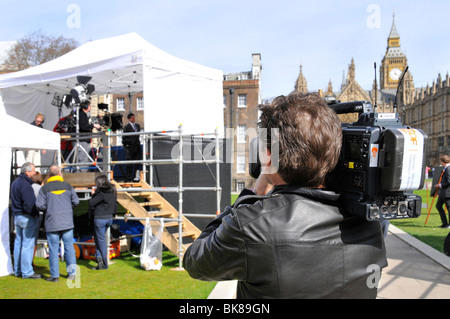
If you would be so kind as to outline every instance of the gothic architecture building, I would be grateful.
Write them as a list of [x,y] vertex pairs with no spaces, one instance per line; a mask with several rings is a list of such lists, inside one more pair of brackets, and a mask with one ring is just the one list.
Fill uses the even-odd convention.
[[437,80],[433,81],[432,85],[425,88],[414,88],[413,81],[403,83],[399,93],[399,105],[398,112],[399,112],[404,124],[408,125],[414,128],[421,129],[428,134],[428,144],[426,152],[427,156],[427,166],[434,166],[440,165],[439,158],[441,154],[450,154],[450,123],[450,106],[450,79],[448,73],[443,80],[439,73]]
[[402,74],[407,66],[407,61],[406,57],[403,53],[400,46],[400,37],[397,31],[395,23],[395,15],[394,18],[389,36],[387,42],[387,49],[385,55],[382,60],[380,71],[380,90],[396,90],[398,86],[399,80]]
[[[349,63],[347,74],[342,83],[339,91],[333,91],[331,80],[326,91],[318,90],[325,100],[331,102],[336,101],[345,102],[361,100],[366,100],[377,106],[377,112],[382,113],[397,112],[402,120],[403,124],[422,130],[428,135],[428,143],[426,151],[427,166],[435,166],[440,164],[439,157],[442,153],[450,154],[450,123],[450,102],[450,79],[448,73],[444,79],[439,75],[432,85],[425,88],[415,88],[413,77],[408,68],[407,56],[402,51],[400,43],[400,36],[397,30],[394,16],[390,32],[387,41],[386,53],[381,61],[379,83],[374,82],[370,90],[363,89],[356,81],[355,77],[356,71],[354,59]],[[303,67],[300,65],[300,73],[295,83],[294,89],[303,92],[308,92],[307,81],[303,73]],[[357,113],[339,115],[342,122],[350,123],[356,121],[358,117]],[[394,109],[394,103],[398,87],[397,109]],[[399,88],[399,82],[403,75],[403,82]]]

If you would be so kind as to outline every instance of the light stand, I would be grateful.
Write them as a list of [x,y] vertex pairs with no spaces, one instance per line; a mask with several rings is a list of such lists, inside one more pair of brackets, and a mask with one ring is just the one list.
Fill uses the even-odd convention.
[[[79,120],[79,113],[81,104],[87,102],[87,96],[94,92],[95,86],[87,83],[93,78],[89,76],[77,76],[77,84],[70,92],[70,101],[73,99],[75,103],[73,104],[76,109],[76,136],[74,148],[72,150],[67,159],[68,163],[76,163],[76,171],[80,171],[80,166],[89,164],[91,163],[79,163],[79,151],[84,152],[89,160],[96,165],[99,170],[102,171],[95,163],[95,161],[90,157],[89,152],[84,149],[80,143]],[[69,161],[72,155],[72,161],[70,162]]]

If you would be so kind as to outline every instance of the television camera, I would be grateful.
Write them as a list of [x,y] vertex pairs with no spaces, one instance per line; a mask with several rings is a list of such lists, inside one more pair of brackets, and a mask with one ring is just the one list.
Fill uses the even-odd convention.
[[[428,138],[424,131],[403,125],[396,111],[397,106],[396,97],[394,103],[394,113],[378,113],[369,101],[359,101],[346,103],[328,104],[337,114],[354,113],[359,113],[359,118],[355,123],[342,123],[343,138],[341,154],[334,170],[327,177],[325,188],[340,194],[340,204],[345,212],[370,220],[413,218],[420,217],[422,200],[420,196],[414,195],[412,191],[423,188],[425,178],[426,160],[425,152]],[[261,170],[258,156],[257,137],[250,142],[250,163],[249,170],[252,177],[257,178]]]
[[356,215],[364,217],[368,220],[411,218],[419,217],[421,212],[421,197],[413,194],[412,192],[423,187],[425,178],[426,160],[425,153],[428,137],[422,130],[403,125],[397,113],[375,113],[370,102],[364,101],[328,105],[339,114],[359,112],[359,118],[357,122],[350,124],[346,123],[342,124],[343,135],[342,148],[338,163],[334,171],[329,174],[326,187],[340,194],[342,206],[344,210]]
[[93,117],[91,119],[93,123],[96,123],[100,124],[102,131],[108,131],[106,130],[116,131],[119,129],[121,129],[123,124],[122,119],[123,115],[119,113],[113,113],[109,112],[108,105],[108,104],[103,103],[99,103],[98,105],[98,109],[104,111],[104,115],[103,116],[99,116]]

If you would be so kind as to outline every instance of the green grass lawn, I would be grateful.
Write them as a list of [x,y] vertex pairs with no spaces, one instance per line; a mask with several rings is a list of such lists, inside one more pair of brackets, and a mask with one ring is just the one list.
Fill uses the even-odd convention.
[[[60,262],[60,279],[58,283],[47,282],[43,279],[31,280],[26,280],[12,276],[0,277],[0,299],[7,299],[121,299],[206,299],[217,282],[205,282],[193,279],[184,271],[175,270],[179,265],[178,257],[166,251],[163,254],[163,267],[158,271],[145,271],[140,265],[140,260],[127,252],[118,258],[112,259],[109,269],[100,271],[90,269],[90,267],[96,266],[96,262],[82,259],[76,260],[79,267],[79,281],[67,281],[66,276],[65,263]],[[35,271],[46,277],[50,277],[48,259],[42,258],[35,258]]]
[[414,192],[422,197],[422,202],[426,207],[422,208],[421,215],[419,218],[415,218],[402,220],[397,220],[391,221],[392,224],[413,236],[439,251],[443,253],[443,246],[445,238],[449,233],[449,229],[444,229],[438,228],[442,223],[439,215],[435,207],[437,198],[434,200],[427,223],[425,224],[428,215],[428,211],[432,204],[433,198],[428,195],[428,204],[427,201],[427,191],[425,189]]
[[[66,277],[65,263],[60,262],[60,282],[51,284],[43,279],[33,280],[25,280],[12,276],[0,277],[0,299],[7,299],[145,299],[203,299],[207,298],[217,282],[205,282],[193,279],[184,271],[173,270],[179,266],[178,257],[167,251],[163,251],[163,268],[158,271],[145,271],[140,265],[139,259],[126,252],[118,258],[113,259],[109,269],[104,271],[97,271],[89,269],[97,264],[93,261],[81,259],[77,260],[80,276],[78,281],[67,281]],[[426,226],[425,222],[428,212],[427,208],[422,208],[422,214],[419,218],[390,221],[394,225],[429,245],[439,251],[443,251],[443,242],[450,230],[438,228],[441,224],[439,214],[433,206]],[[50,276],[48,260],[44,258],[35,258],[35,271],[46,277]],[[415,192],[423,198],[423,203],[427,204],[427,194],[425,190]],[[232,204],[238,195],[232,195]],[[430,207],[432,198],[428,198],[428,207]]]
[[[0,277],[0,299],[56,299],[60,298],[69,299],[192,299],[203,299],[207,298],[215,286],[217,282],[206,282],[192,279],[186,271],[173,270],[179,267],[179,260],[177,256],[168,251],[163,251],[163,267],[158,271],[145,271],[140,264],[140,260],[128,252],[122,253],[120,257],[111,260],[112,264],[108,270],[102,271],[91,270],[90,268],[96,266],[96,262],[82,259],[77,260],[80,272],[79,282],[75,281],[68,284],[66,277],[65,263],[60,262],[60,279],[58,283],[47,282],[43,279],[33,280],[25,280],[12,276]],[[35,271],[45,277],[50,277],[48,258],[35,258]],[[87,201],[81,201],[74,211],[75,216],[87,213]],[[127,212],[119,204],[118,214]],[[135,251],[133,255],[139,255],[139,251]]]

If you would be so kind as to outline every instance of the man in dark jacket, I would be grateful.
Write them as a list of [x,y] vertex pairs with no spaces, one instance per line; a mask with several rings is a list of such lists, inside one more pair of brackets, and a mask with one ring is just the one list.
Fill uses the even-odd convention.
[[91,191],[92,197],[89,201],[89,208],[93,210],[94,214],[94,233],[96,253],[95,253],[98,264],[94,269],[99,270],[108,268],[109,255],[108,252],[108,244],[106,240],[106,235],[107,231],[112,225],[114,216],[117,212],[117,194],[114,186],[111,184],[106,175],[100,175],[96,177],[96,189]]
[[193,278],[204,280],[238,280],[237,298],[375,298],[382,268],[387,265],[384,243],[379,222],[368,221],[342,213],[338,206],[338,195],[324,189],[325,177],[335,166],[341,150],[342,136],[341,124],[336,114],[326,105],[318,94],[293,93],[286,97],[282,96],[275,99],[270,106],[262,107],[260,120],[259,155],[262,166],[262,171],[253,191],[245,190],[251,196],[240,196],[232,208],[227,209],[209,224],[197,240],[187,249],[183,261],[184,267]]
[[52,165],[49,169],[49,178],[46,184],[40,189],[36,202],[36,206],[39,210],[44,212],[44,225],[46,230],[49,249],[49,261],[51,277],[47,278],[48,281],[57,282],[59,279],[59,245],[61,238],[64,244],[64,253],[68,274],[70,279],[74,279],[76,274],[76,260],[75,251],[73,245],[73,230],[74,226],[73,217],[73,207],[79,204],[79,199],[75,191],[68,183],[64,182],[61,176],[60,168],[56,165]]
[[35,167],[31,162],[27,162],[21,166],[21,173],[11,186],[11,207],[14,219],[16,234],[14,245],[14,268],[15,276],[30,279],[37,279],[42,277],[34,272],[32,264],[36,238],[37,232],[37,228],[39,227],[38,220],[39,215],[35,205],[36,199],[32,186],[33,182],[31,178],[35,173]]
[[441,228],[450,228],[450,225],[447,218],[445,211],[443,207],[445,203],[445,205],[450,212],[450,167],[449,169],[450,163],[450,157],[447,155],[440,156],[441,163],[444,167],[440,177],[439,184],[434,185],[439,188],[438,199],[436,205],[436,209],[438,210],[442,223]]
[[[122,137],[122,143],[126,151],[126,160],[138,160],[142,159],[142,153],[140,143],[140,135],[126,135]],[[123,133],[127,133],[140,132],[140,125],[135,122],[135,114],[130,113],[126,116],[129,122],[123,129]],[[139,164],[128,164],[126,170],[126,179],[130,181],[139,181],[139,177],[136,173],[138,170]]]

